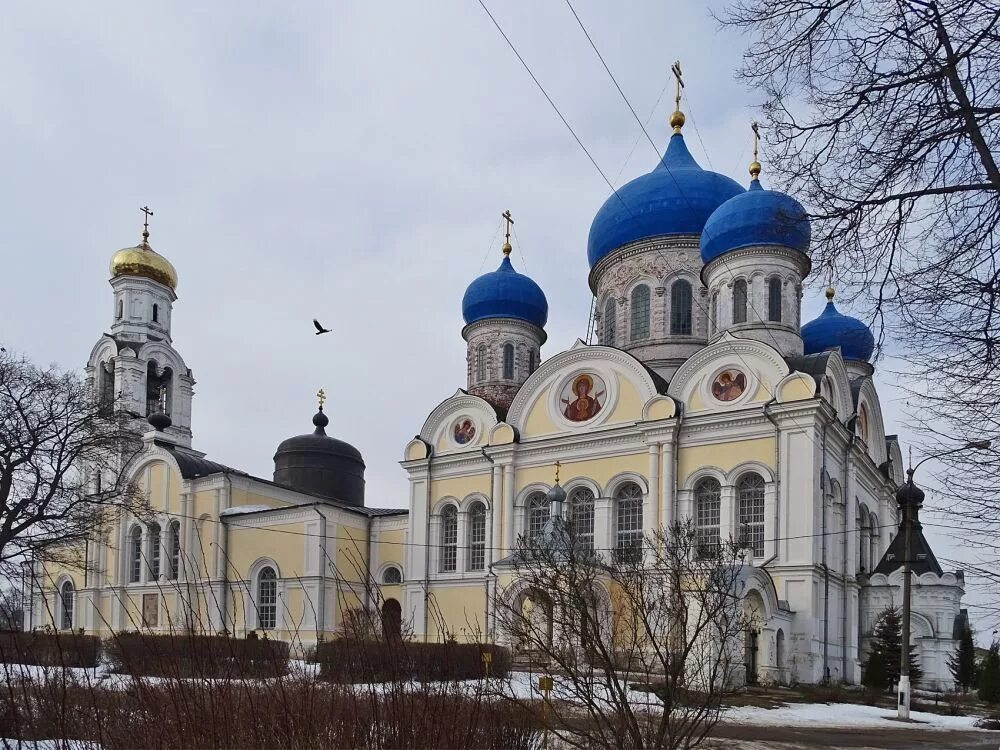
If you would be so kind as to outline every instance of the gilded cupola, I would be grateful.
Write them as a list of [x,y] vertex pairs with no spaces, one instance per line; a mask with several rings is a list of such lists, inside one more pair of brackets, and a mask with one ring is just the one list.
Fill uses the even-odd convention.
[[178,280],[176,271],[170,262],[164,257],[153,250],[149,243],[148,216],[153,213],[144,208],[147,216],[142,235],[142,241],[138,246],[124,248],[115,253],[110,264],[110,271],[113,278],[124,276],[141,276],[165,285],[172,289],[176,290]]

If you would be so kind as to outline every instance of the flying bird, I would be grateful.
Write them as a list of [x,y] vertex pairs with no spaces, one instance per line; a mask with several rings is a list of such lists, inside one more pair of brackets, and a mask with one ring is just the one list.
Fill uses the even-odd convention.
[[320,335],[331,332],[331,330],[323,327],[317,319],[313,319],[313,323],[316,329],[316,335]]

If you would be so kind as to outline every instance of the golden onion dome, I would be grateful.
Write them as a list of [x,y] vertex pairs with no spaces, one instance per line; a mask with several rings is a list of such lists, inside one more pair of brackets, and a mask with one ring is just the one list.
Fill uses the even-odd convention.
[[116,253],[111,260],[110,269],[113,278],[121,276],[138,276],[145,277],[165,285],[175,291],[178,281],[177,274],[171,263],[161,255],[155,252],[144,238],[142,243],[134,247],[123,248]]

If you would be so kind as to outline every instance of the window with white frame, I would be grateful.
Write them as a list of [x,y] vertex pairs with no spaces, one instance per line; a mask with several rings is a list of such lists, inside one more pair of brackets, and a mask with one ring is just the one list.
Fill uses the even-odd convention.
[[878,519],[875,514],[871,514],[869,526],[871,530],[870,535],[870,564],[873,571],[877,566],[880,559],[879,550],[879,534],[880,532]]
[[695,488],[695,519],[697,551],[700,557],[713,557],[717,555],[720,541],[721,496],[721,485],[715,478],[707,477],[700,480]]
[[468,514],[468,530],[469,544],[468,571],[479,571],[485,569],[486,551],[486,534],[487,530],[486,517],[486,506],[481,502],[475,502],[470,507]]
[[671,287],[671,308],[670,331],[672,335],[692,335],[692,304],[693,300],[691,283],[683,279],[678,279]]
[[257,598],[258,628],[262,630],[271,630],[276,627],[277,613],[277,575],[275,569],[266,565],[258,574],[257,587]]
[[643,494],[641,489],[635,482],[625,482],[615,491],[616,515],[616,548],[620,561],[637,561],[641,555],[643,536],[642,520],[643,506]]
[[128,578],[129,582],[135,583],[141,581],[142,553],[142,532],[140,526],[136,526],[131,529],[129,540],[129,563]]
[[718,329],[719,299],[719,293],[716,289],[711,295],[710,312],[710,330],[713,335]]
[[387,585],[397,585],[402,583],[403,578],[401,569],[396,566],[389,566],[383,571],[382,580],[382,584]]
[[476,382],[484,382],[487,378],[487,351],[485,345],[479,345],[476,350]]
[[867,524],[867,512],[859,510],[856,520],[858,531],[859,550],[858,557],[859,570],[862,572],[870,572],[868,565],[869,542]]
[[771,277],[768,282],[768,320],[774,322],[781,322],[782,318],[782,280],[778,277]]
[[737,279],[733,286],[733,324],[747,323],[748,291],[747,282],[743,279]]
[[754,557],[760,557],[764,556],[765,501],[764,497],[765,483],[763,478],[757,473],[749,473],[742,476],[737,485],[737,493],[739,528],[741,546],[751,550]]
[[609,346],[615,347],[616,321],[615,299],[611,297],[605,303],[603,325],[603,331],[602,344]]
[[639,285],[631,292],[630,321],[630,339],[634,341],[648,338],[650,334],[650,288],[646,285]]
[[594,551],[594,494],[588,487],[579,487],[572,490],[568,497],[569,515],[569,524],[572,536],[578,549],[589,551]]
[[159,578],[161,566],[161,534],[159,525],[154,523],[149,528],[148,540],[149,548],[148,556],[151,576],[151,580],[155,581]]
[[180,559],[180,525],[179,521],[175,520],[169,524],[169,558],[168,579],[175,580],[179,577]]
[[503,379],[514,379],[515,351],[513,344],[508,343],[503,346]]
[[546,494],[542,492],[537,492],[530,495],[526,503],[526,537],[529,541],[538,538],[548,520],[550,511],[548,498]]
[[73,583],[68,580],[61,585],[59,593],[60,599],[60,629],[65,630],[71,630],[73,627],[73,620],[75,599],[75,595]]
[[457,568],[458,518],[456,505],[448,504],[442,510],[440,524],[440,539],[439,552],[440,556],[439,571],[444,572],[455,572]]

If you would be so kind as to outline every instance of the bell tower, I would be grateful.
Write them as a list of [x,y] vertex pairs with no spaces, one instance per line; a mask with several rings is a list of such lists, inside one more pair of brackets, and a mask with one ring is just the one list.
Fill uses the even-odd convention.
[[113,305],[110,332],[102,335],[92,351],[86,369],[87,378],[98,398],[109,404],[115,402],[144,422],[149,415],[160,412],[169,416],[171,424],[163,432],[179,445],[191,445],[191,405],[195,380],[172,343],[172,305],[176,300],[177,274],[171,263],[153,250],[149,242],[149,218],[154,212],[143,206],[144,222],[141,242],[137,246],[120,249],[112,258],[110,268]]

